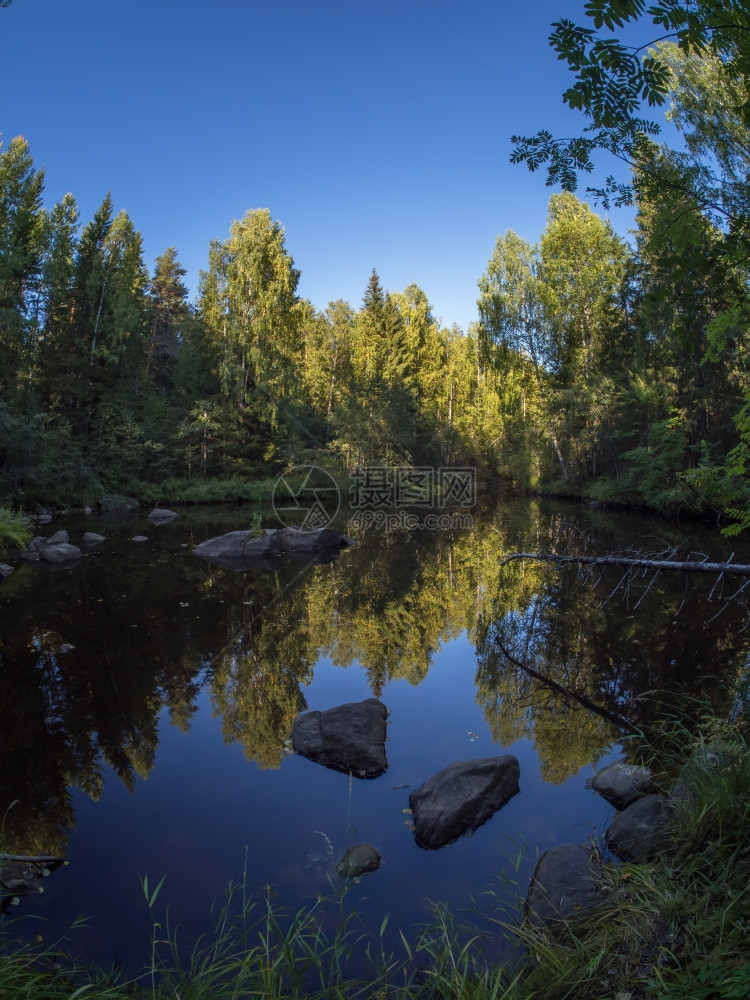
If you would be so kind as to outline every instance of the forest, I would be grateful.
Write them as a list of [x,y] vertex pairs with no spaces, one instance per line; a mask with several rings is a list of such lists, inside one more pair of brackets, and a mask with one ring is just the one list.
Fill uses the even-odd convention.
[[157,499],[239,498],[244,484],[311,461],[340,472],[369,464],[474,465],[485,483],[673,511],[711,513],[731,532],[750,521],[746,471],[750,448],[750,376],[747,252],[734,224],[748,208],[750,155],[741,109],[748,100],[745,78],[731,72],[718,56],[660,42],[672,123],[683,144],[678,151],[641,135],[629,188],[636,208],[636,226],[628,241],[571,189],[550,196],[546,228],[534,245],[510,230],[498,238],[484,274],[478,277],[478,318],[468,331],[440,326],[421,287],[386,292],[375,270],[364,278],[360,307],[338,299],[321,311],[297,294],[300,273],[285,243],[283,226],[264,208],[232,222],[227,239],[212,241],[194,302],[190,300],[177,250],[168,246],[148,272],[136,223],[106,195],[91,221],[82,223],[72,194],[50,208],[44,204],[44,176],[23,136],[14,137],[0,153],[0,503],[28,508],[39,502],[89,502],[107,491]]

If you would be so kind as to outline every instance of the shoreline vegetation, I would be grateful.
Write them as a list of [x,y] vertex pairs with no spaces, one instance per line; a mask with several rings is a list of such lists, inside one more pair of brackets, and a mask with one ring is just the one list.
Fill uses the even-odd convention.
[[[668,718],[650,740],[632,738],[632,758],[649,763],[665,790],[686,784],[690,792],[675,799],[668,846],[646,861],[621,863],[607,857],[601,869],[601,900],[575,920],[552,929],[521,918],[523,886],[518,886],[518,906],[461,917],[436,903],[432,923],[408,939],[402,932],[399,952],[386,950],[383,936],[390,919],[385,915],[379,931],[367,930],[355,911],[346,911],[346,890],[331,883],[331,898],[312,901],[294,914],[283,912],[270,898],[250,898],[245,881],[228,887],[224,901],[215,911],[215,932],[186,953],[178,939],[179,916],[164,906],[165,887],[143,878],[144,910],[150,914],[152,951],[150,966],[134,977],[81,963],[75,957],[75,926],[68,940],[28,945],[17,939],[24,922],[0,917],[0,999],[12,1000],[75,1000],[79,998],[215,1000],[244,997],[376,1000],[382,998],[449,1000],[591,1000],[616,997],[620,1000],[740,1000],[750,992],[750,963],[746,949],[746,929],[750,914],[750,852],[745,841],[750,802],[750,755],[747,744],[747,690],[737,694],[731,720],[704,715],[697,729]],[[504,937],[515,944],[515,955],[501,964],[483,964],[482,943]],[[696,759],[710,764],[696,768]]]

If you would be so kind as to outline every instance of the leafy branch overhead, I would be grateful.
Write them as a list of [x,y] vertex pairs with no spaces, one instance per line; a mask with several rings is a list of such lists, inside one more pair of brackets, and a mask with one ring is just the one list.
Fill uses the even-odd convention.
[[[602,149],[631,164],[639,162],[650,138],[660,134],[660,123],[642,114],[643,106],[660,107],[666,103],[674,82],[672,71],[660,48],[653,48],[666,41],[674,42],[686,56],[709,56],[720,60],[731,79],[746,80],[750,72],[750,10],[742,0],[666,0],[649,6],[641,0],[591,0],[584,9],[593,26],[579,26],[566,18],[554,23],[549,43],[575,75],[575,82],[563,95],[563,101],[589,119],[582,135],[572,138],[557,138],[543,129],[533,136],[513,135],[512,163],[525,162],[532,172],[546,165],[548,186],[561,185],[564,190],[576,191],[579,173],[592,173],[595,153]],[[633,187],[609,176],[603,188],[589,189],[606,207],[633,203]],[[650,37],[631,40],[637,24],[645,22],[651,26]],[[747,105],[742,110],[746,125],[750,119]],[[618,30],[627,40],[612,36]]]

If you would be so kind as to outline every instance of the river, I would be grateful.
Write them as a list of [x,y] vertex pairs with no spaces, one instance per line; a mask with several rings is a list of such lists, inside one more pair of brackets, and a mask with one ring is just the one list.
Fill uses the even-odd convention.
[[[0,589],[0,852],[64,854],[70,861],[44,880],[44,894],[23,897],[7,913],[19,916],[18,933],[55,940],[83,913],[89,924],[72,932],[73,947],[84,957],[134,970],[149,959],[151,922],[140,882],[164,880],[155,912],[168,910],[185,946],[212,927],[211,902],[225,898],[227,884],[245,882],[260,900],[266,891],[291,910],[342,890],[334,865],[348,844],[370,842],[382,857],[381,868],[347,887],[344,904],[377,931],[385,914],[408,933],[429,920],[435,900],[492,914],[499,903],[512,909],[523,895],[537,855],[554,845],[600,838],[613,809],[585,786],[599,766],[634,753],[639,743],[604,717],[530,676],[501,652],[498,644],[581,699],[639,727],[665,726],[673,712],[728,708],[727,686],[746,670],[750,635],[740,579],[588,568],[520,560],[501,565],[502,555],[517,551],[593,553],[634,550],[727,559],[730,543],[702,527],[560,502],[498,498],[476,508],[472,527],[440,531],[354,529],[343,514],[338,525],[358,542],[328,563],[292,558],[242,572],[214,567],[191,555],[198,541],[250,524],[249,507],[184,509],[173,522],[153,527],[143,511],[121,517],[61,517],[41,533],[65,528],[76,545],[87,529],[107,536],[77,563],[59,568],[22,563]],[[451,762],[506,753],[519,757],[521,791],[474,833],[436,852],[414,842],[408,793]],[[389,708],[386,774],[364,782],[290,754],[289,736],[297,714],[374,696]]]

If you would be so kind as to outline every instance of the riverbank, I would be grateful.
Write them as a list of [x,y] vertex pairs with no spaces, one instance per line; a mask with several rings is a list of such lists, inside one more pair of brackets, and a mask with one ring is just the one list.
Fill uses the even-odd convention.
[[669,847],[647,861],[622,863],[609,859],[601,868],[601,902],[579,918],[554,930],[518,920],[518,911],[489,914],[498,934],[506,934],[519,945],[518,956],[503,967],[483,967],[477,929],[458,922],[444,906],[436,905],[432,924],[410,940],[403,936],[399,954],[384,949],[385,919],[378,934],[364,929],[354,912],[345,915],[344,890],[338,900],[340,917],[331,929],[322,898],[294,914],[286,914],[269,899],[251,899],[245,885],[230,887],[215,923],[215,933],[186,956],[179,945],[179,916],[164,907],[160,889],[144,879],[143,894],[152,919],[152,961],[140,976],[128,979],[104,969],[79,966],[73,957],[75,927],[70,942],[21,946],[14,943],[17,924],[6,916],[0,921],[0,999],[71,1000],[81,997],[120,1000],[146,997],[215,1000],[251,996],[280,1000],[294,997],[343,998],[415,997],[514,1000],[585,1000],[607,997],[619,1000],[729,1000],[750,994],[750,965],[746,942],[750,905],[750,851],[746,839],[750,792],[750,769],[744,696],[738,696],[732,720],[704,717],[698,730],[691,731],[677,723],[664,726],[649,746],[639,746],[637,757],[647,759],[666,789],[687,785],[689,792],[675,799]]

